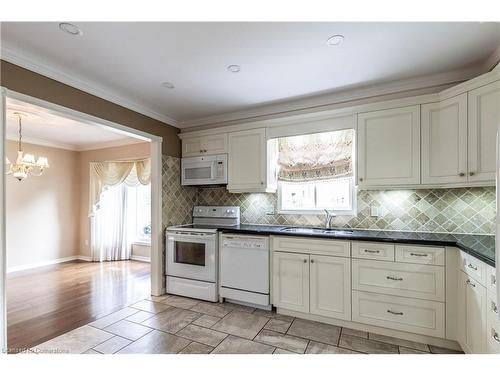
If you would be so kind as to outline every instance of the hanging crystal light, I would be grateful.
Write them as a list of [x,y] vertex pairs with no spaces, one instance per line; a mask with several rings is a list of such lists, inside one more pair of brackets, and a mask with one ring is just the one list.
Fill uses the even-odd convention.
[[6,165],[7,175],[11,175],[20,181],[22,181],[30,175],[37,176],[41,176],[46,168],[49,168],[48,159],[45,157],[41,156],[36,160],[34,155],[28,153],[24,154],[22,147],[22,116],[26,116],[23,114],[15,111],[14,115],[18,117],[19,131],[18,149],[16,161],[13,165],[7,157],[5,161]]

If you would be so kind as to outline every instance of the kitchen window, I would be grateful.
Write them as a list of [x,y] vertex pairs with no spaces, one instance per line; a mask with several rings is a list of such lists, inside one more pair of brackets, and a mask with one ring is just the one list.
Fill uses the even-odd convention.
[[353,175],[353,148],[354,130],[348,129],[337,131],[289,137],[278,139],[278,212],[286,214],[316,214],[326,209],[340,215],[355,215],[356,196]]

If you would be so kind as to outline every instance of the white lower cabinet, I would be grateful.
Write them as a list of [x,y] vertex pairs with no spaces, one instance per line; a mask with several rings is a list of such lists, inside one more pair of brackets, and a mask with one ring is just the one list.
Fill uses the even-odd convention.
[[350,271],[350,258],[333,257],[327,256],[279,252],[275,251],[273,257],[273,303],[276,307],[301,312],[345,320],[351,320]]
[[459,342],[464,350],[469,353],[486,353],[486,288],[477,281],[462,271],[459,271],[458,284],[458,332]]
[[293,253],[278,252],[274,252],[273,259],[273,304],[278,307],[306,313],[309,312],[309,255]]
[[499,310],[498,308],[496,294],[487,289],[487,314],[486,321],[487,319],[486,336],[486,349],[488,353],[493,354],[500,354],[500,327]]
[[379,293],[404,297],[417,298],[445,302],[445,272],[444,267],[439,266],[401,263],[394,262],[353,259],[352,264],[352,285],[354,290]]
[[440,302],[431,301],[364,292],[354,290],[352,293],[352,321],[377,326],[430,336],[445,338],[445,304]]
[[351,267],[349,258],[345,258],[326,256],[310,255],[310,313],[323,316],[346,320],[351,320]]

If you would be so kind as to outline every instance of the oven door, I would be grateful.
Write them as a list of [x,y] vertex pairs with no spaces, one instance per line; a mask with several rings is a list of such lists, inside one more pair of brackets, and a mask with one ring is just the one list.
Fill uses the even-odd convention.
[[167,248],[166,271],[166,275],[216,283],[216,233],[201,233],[177,232],[167,234]]

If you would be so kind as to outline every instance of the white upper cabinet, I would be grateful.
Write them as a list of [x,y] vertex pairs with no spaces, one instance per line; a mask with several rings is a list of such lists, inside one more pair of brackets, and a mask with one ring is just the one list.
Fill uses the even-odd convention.
[[495,181],[496,145],[496,133],[500,123],[500,80],[473,90],[468,93],[468,181]]
[[358,184],[360,188],[379,186],[393,186],[416,185],[420,183],[420,105],[358,114]]
[[440,102],[427,104],[422,105],[422,184],[438,184],[461,183],[467,182],[467,94],[463,94]]
[[204,155],[211,155],[227,153],[227,140],[228,138],[227,134],[217,134],[215,135],[210,135],[198,137],[194,137],[184,138],[182,141],[182,157],[188,157]]
[[[272,151],[268,147],[266,140],[266,131],[264,127],[259,129],[255,129],[229,133],[228,138],[228,190],[232,192],[265,192],[273,190],[274,184],[272,171],[268,171],[268,154]],[[276,142],[270,141],[270,145]],[[270,156],[269,160],[274,159]]]

